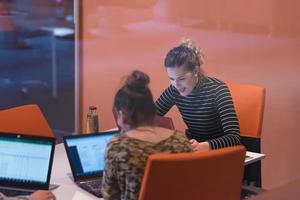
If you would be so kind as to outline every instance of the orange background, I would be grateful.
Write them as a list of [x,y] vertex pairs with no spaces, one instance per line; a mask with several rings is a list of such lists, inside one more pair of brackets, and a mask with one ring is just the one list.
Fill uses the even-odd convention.
[[[263,186],[268,189],[275,187],[300,177],[300,105],[299,73],[300,69],[300,15],[298,11],[300,7],[300,0],[254,0],[250,1],[242,0],[150,0],[144,1],[120,0],[82,0],[80,7],[80,45],[81,49],[80,60],[80,109],[81,125],[85,123],[88,105],[97,105],[100,119],[100,127],[102,131],[116,126],[111,112],[113,96],[120,85],[122,77],[128,74],[134,69],[139,69],[149,74],[151,78],[151,88],[156,99],[169,83],[163,64],[166,53],[179,42],[180,38],[185,37],[193,39],[202,48],[205,55],[205,61],[203,68],[207,75],[217,77],[224,81],[257,84],[266,87],[267,94],[262,137],[262,151],[267,154],[267,158],[263,161]],[[177,129],[184,131],[185,127],[176,109],[169,114],[173,119]]]

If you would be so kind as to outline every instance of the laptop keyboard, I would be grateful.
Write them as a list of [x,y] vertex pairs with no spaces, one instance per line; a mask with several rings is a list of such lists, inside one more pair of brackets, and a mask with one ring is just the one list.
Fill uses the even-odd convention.
[[101,190],[101,185],[102,180],[101,179],[97,179],[95,180],[83,182],[80,182],[79,185],[84,189],[98,197],[102,197]]
[[29,195],[33,193],[29,191],[22,191],[18,190],[6,189],[2,188],[1,187],[0,192],[9,197],[18,196],[20,196]]

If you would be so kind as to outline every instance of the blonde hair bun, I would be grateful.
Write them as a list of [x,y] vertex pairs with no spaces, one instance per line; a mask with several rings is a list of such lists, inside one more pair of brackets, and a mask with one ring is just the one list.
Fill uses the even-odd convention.
[[199,60],[199,64],[202,65],[204,62],[204,55],[201,48],[196,45],[194,41],[188,38],[182,38],[180,44],[182,46],[188,47],[189,48],[193,50],[193,51],[197,56]]

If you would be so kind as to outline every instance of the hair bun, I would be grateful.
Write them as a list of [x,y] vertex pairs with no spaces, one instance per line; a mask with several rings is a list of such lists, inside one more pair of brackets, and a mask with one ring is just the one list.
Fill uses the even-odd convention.
[[148,85],[150,81],[150,79],[148,75],[140,71],[136,70],[135,69],[127,78],[125,84],[129,89],[138,91],[142,91],[148,88]]
[[193,50],[193,52],[197,55],[199,60],[199,64],[202,65],[204,62],[204,55],[201,48],[200,48],[196,45],[194,41],[188,38],[182,38],[181,41],[180,45],[185,46]]

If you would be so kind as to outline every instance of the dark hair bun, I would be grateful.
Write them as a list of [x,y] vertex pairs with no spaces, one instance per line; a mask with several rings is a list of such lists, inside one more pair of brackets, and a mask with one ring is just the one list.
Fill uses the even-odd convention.
[[127,78],[125,84],[129,89],[138,91],[142,91],[148,88],[148,85],[150,81],[150,79],[148,75],[140,71],[136,70],[135,69]]

